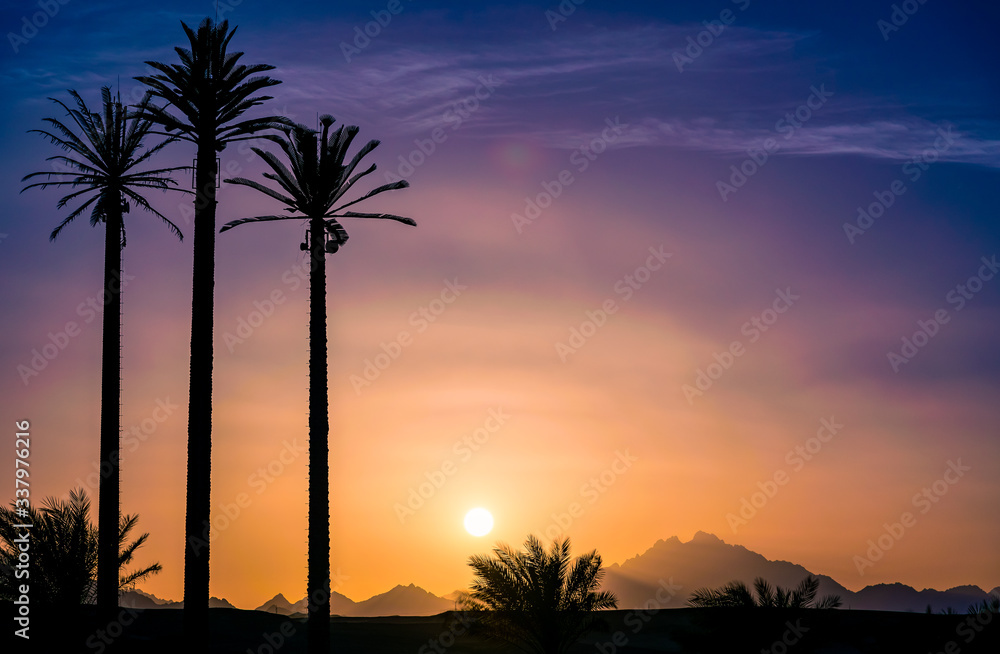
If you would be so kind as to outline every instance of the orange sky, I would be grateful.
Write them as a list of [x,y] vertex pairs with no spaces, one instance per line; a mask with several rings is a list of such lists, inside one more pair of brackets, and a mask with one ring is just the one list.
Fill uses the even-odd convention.
[[[992,57],[967,54],[995,42],[967,35],[989,22],[963,18],[963,8],[930,7],[884,43],[865,3],[832,12],[754,3],[725,37],[681,74],[670,56],[707,17],[677,2],[627,10],[593,2],[553,30],[535,6],[410,7],[354,61],[345,63],[337,44],[372,7],[340,3],[336,12],[244,3],[233,10],[247,62],[272,61],[281,80],[270,108],[308,123],[326,111],[384,143],[367,159],[379,165],[378,182],[439,128],[452,130],[410,175],[411,188],[380,196],[368,208],[416,217],[417,229],[393,223],[346,224],[351,241],[329,261],[332,567],[342,575],[339,591],[357,601],[409,582],[443,595],[469,584],[468,556],[564,528],[578,553],[596,547],[608,563],[620,562],[675,534],[686,541],[698,530],[833,577],[850,589],[895,580],[920,587],[1000,586],[1000,439],[999,282],[986,280],[960,310],[946,298],[1000,251],[996,199],[998,156]],[[32,421],[32,496],[63,495],[93,472],[99,443],[101,325],[85,306],[101,287],[103,233],[80,220],[50,244],[47,235],[61,218],[55,191],[19,192],[22,175],[43,168],[55,150],[31,130],[59,109],[46,98],[76,87],[93,103],[100,84],[117,82],[129,98],[146,57],[171,61],[182,34],[176,20],[200,20],[206,2],[181,13],[67,4],[49,29],[23,49],[0,82],[6,98],[0,142],[10,157],[0,178],[0,296],[4,301],[0,401],[5,422]],[[214,387],[212,594],[253,609],[280,592],[293,601],[304,596],[306,579],[307,291],[301,280],[303,226],[290,222],[242,227],[218,236]],[[138,210],[129,214],[124,301],[124,440],[122,504],[152,536],[138,558],[165,568],[142,588],[161,597],[181,600],[191,278],[189,199],[151,197],[188,235],[182,244]],[[721,199],[717,185],[821,86],[834,94],[736,193]],[[250,189],[222,185],[218,223],[276,210]],[[898,178],[908,186],[861,237],[846,239],[844,227]],[[886,358],[943,307],[950,317],[898,372]],[[916,522],[862,575],[855,561],[908,511]],[[917,181],[905,176],[906,164],[928,152],[947,121],[958,136]],[[72,320],[81,329],[36,376],[20,372]],[[497,525],[488,537],[473,538],[461,527],[464,514],[477,505],[493,511]],[[257,180],[263,168],[235,147],[221,153],[221,166]],[[485,74],[503,82],[455,127],[455,106],[468,107]],[[400,519],[411,491],[445,475],[443,484]],[[186,144],[167,148],[162,165],[186,165],[194,155]],[[559,196],[526,224],[526,205],[550,191]],[[937,11],[955,24],[929,41],[924,30],[941,24]],[[815,439],[824,419],[844,426]],[[3,447],[0,470],[11,470],[12,449]],[[612,140],[605,131],[619,119],[627,127]],[[295,38],[273,39],[275,24]]]
[[[873,381],[817,379],[806,360],[823,360],[873,328],[818,306],[814,293],[836,296],[808,276],[796,286],[803,297],[754,343],[740,333],[741,324],[773,304],[774,290],[755,289],[736,307],[717,308],[719,337],[687,325],[676,303],[687,294],[709,293],[713,271],[697,277],[700,244],[668,228],[635,229],[628,240],[603,250],[565,249],[565,229],[554,209],[551,221],[537,224],[530,243],[501,220],[452,234],[428,220],[412,233],[379,224],[353,230],[351,246],[330,261],[332,560],[345,579],[339,590],[356,601],[408,582],[442,595],[469,583],[465,559],[500,540],[519,544],[528,533],[570,534],[578,551],[596,547],[610,564],[635,555],[660,538],[706,530],[775,559],[793,560],[855,589],[870,583],[898,580],[915,586],[996,585],[998,569],[986,516],[996,481],[988,472],[996,453],[988,394],[957,382],[902,393]],[[250,609],[279,592],[294,598],[304,595],[306,458],[306,292],[281,279],[300,259],[295,228],[282,225],[241,229],[219,240],[213,503],[212,593]],[[140,559],[160,561],[166,570],[142,587],[161,597],[180,599],[186,424],[187,318],[184,305],[188,252],[166,241],[154,251],[143,245],[151,228],[143,227],[132,238],[149,259],[126,255],[126,269],[136,276],[126,291],[124,425],[139,428],[124,440],[123,505],[152,536]],[[99,328],[91,326],[29,386],[18,414],[33,420],[35,494],[65,493],[71,479],[85,479],[96,451],[98,403]],[[372,247],[387,263],[414,247],[415,234],[440,248],[471,252],[476,242],[500,249],[526,244],[515,265],[538,270],[558,251],[562,274],[521,284],[499,283],[480,273],[424,272],[369,265]],[[852,559],[906,510],[917,513],[917,524],[882,560],[860,577]],[[747,349],[709,391],[689,404],[682,389],[734,339]],[[411,214],[456,221],[473,201],[455,188],[438,204],[427,190],[411,189]],[[610,297],[619,309],[563,364],[555,347]],[[973,467],[927,514],[919,514],[911,497],[941,477],[953,459]],[[350,379],[404,330],[412,337],[374,383],[356,390]],[[660,245],[673,257],[627,300],[613,289]],[[274,313],[229,353],[225,337],[275,289],[283,291]],[[788,480],[735,534],[727,516],[783,470]],[[472,506],[486,506],[497,518],[493,534],[479,539],[464,533],[462,517]],[[456,280],[465,287],[431,324],[410,318]],[[250,270],[231,266],[264,239],[285,252]],[[574,282],[573,268],[594,256],[607,272],[604,283]],[[45,257],[95,258],[68,239],[40,252]],[[67,282],[61,292],[82,299],[100,278],[92,272]],[[422,504],[401,515],[411,489],[443,477]],[[831,439],[809,443],[825,418],[844,425]],[[42,325],[72,317],[72,303],[46,309]],[[823,348],[809,337],[809,324],[825,324]],[[788,453],[797,447],[814,449],[809,462]],[[559,213],[575,210],[573,199]]]

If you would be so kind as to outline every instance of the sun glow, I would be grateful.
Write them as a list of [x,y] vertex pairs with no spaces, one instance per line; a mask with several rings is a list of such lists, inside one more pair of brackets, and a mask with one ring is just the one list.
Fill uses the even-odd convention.
[[464,525],[466,529],[471,535],[479,537],[486,535],[492,530],[494,522],[493,517],[489,511],[483,508],[474,508],[467,513],[464,519]]

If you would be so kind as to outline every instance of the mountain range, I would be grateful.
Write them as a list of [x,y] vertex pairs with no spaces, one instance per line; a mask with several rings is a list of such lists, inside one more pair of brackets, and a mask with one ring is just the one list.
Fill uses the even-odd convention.
[[[359,602],[355,602],[343,595],[334,591],[331,595],[331,614],[349,617],[369,617],[399,615],[422,616],[436,615],[455,608],[455,601],[439,597],[415,585],[411,584],[407,586],[398,585],[389,591]],[[292,604],[280,593],[255,610],[288,615],[307,612],[307,599],[303,598]]]
[[[686,544],[675,537],[659,541],[646,551],[621,563],[607,566],[602,588],[616,593],[621,609],[654,607],[682,608],[693,591],[706,587],[717,587],[734,580],[740,580],[750,585],[757,576],[784,587],[794,587],[811,572],[800,565],[784,561],[772,561],[742,546],[728,544],[714,535],[699,531]],[[977,586],[960,586],[942,591],[931,589],[918,590],[899,583],[870,585],[856,592],[849,590],[827,575],[815,575],[820,581],[819,595],[835,594],[841,597],[843,609],[858,609],[923,612],[929,607],[934,613],[950,609],[963,614],[970,605],[985,600],[989,594]],[[398,615],[421,616],[435,615],[454,608],[458,590],[441,598],[416,585],[397,586],[386,592],[357,603],[336,591],[331,596],[331,614],[349,617],[369,617]],[[138,590],[126,592],[120,604],[137,608],[181,608],[183,603],[164,600]],[[255,610],[288,615],[306,612],[306,598],[293,603],[280,593]],[[236,608],[226,600],[212,597],[210,607]],[[1000,594],[1000,585],[989,592]]]
[[[831,594],[840,596],[843,608],[923,612],[929,605],[934,613],[950,609],[963,614],[971,604],[983,601],[989,593],[976,586],[961,586],[942,591],[931,589],[918,590],[900,583],[870,585],[854,593],[827,575],[816,575],[800,565],[784,561],[772,561],[742,546],[728,544],[714,535],[698,531],[690,541],[683,543],[676,537],[659,541],[645,552],[622,563],[608,566],[602,587],[617,594],[620,608],[642,608],[651,600],[657,601],[665,599],[663,592],[657,597],[662,581],[674,588],[675,598],[663,606],[672,607],[684,606],[691,593],[700,588],[717,587],[734,580],[744,581],[749,587],[757,576],[784,587],[794,587],[810,573],[820,580],[819,596]],[[998,586],[991,593],[1000,593]]]

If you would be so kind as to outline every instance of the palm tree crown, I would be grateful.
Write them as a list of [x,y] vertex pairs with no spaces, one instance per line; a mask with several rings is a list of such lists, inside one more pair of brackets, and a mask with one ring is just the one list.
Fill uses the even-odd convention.
[[570,568],[570,540],[554,541],[548,552],[535,536],[529,536],[522,551],[516,551],[504,544],[498,544],[493,555],[477,555],[470,557],[469,564],[477,574],[470,591],[460,598],[459,605],[463,609],[482,613],[479,624],[488,636],[503,641],[531,654],[557,654],[565,651],[595,626],[596,619],[592,611],[616,608],[618,599],[610,591],[598,591],[604,574],[601,557],[595,550],[578,557]]
[[290,168],[284,165],[274,154],[255,147],[251,149],[274,171],[262,174],[265,178],[276,181],[287,196],[255,181],[240,177],[225,180],[230,183],[249,186],[281,202],[290,215],[268,215],[230,221],[221,228],[221,233],[243,223],[308,218],[325,218],[325,228],[333,243],[329,248],[334,251],[347,240],[347,235],[337,218],[388,219],[415,226],[413,219],[392,214],[345,211],[343,210],[383,192],[409,187],[409,183],[404,180],[382,185],[353,200],[338,204],[360,179],[374,172],[377,164],[372,164],[364,170],[355,174],[359,162],[381,143],[377,140],[370,140],[345,164],[347,153],[360,128],[342,125],[332,135],[329,130],[335,119],[325,115],[320,118],[322,128],[319,140],[315,131],[301,125],[282,128],[286,137],[275,140],[288,159]]
[[[58,162],[64,170],[36,172],[25,176],[22,181],[44,176],[47,180],[26,185],[22,190],[52,186],[78,188],[59,200],[57,208],[61,209],[74,199],[91,194],[89,198],[67,216],[51,233],[50,239],[55,239],[65,226],[93,205],[89,221],[94,227],[119,211],[129,213],[130,202],[162,219],[173,233],[182,238],[179,228],[153,207],[135,189],[183,190],[174,187],[177,182],[168,175],[183,168],[177,167],[140,171],[134,170],[172,141],[169,137],[150,148],[143,149],[142,141],[151,132],[152,122],[140,116],[152,107],[150,94],[146,94],[136,109],[136,114],[130,116],[119,98],[112,100],[110,87],[102,87],[103,114],[90,111],[81,96],[74,90],[69,91],[77,106],[74,110],[58,99],[50,98],[65,110],[80,133],[58,119],[50,118],[43,119],[52,126],[52,131],[39,129],[29,131],[41,134],[70,154],[50,156],[47,160]],[[120,225],[122,246],[125,242],[124,223]]]
[[[222,151],[228,142],[253,138],[252,134],[258,131],[287,124],[287,120],[280,117],[265,117],[234,122],[248,109],[269,100],[272,96],[253,96],[266,87],[277,85],[280,81],[260,74],[275,68],[267,64],[244,65],[238,63],[244,52],[227,52],[229,43],[236,31],[235,26],[231,32],[226,19],[216,24],[206,17],[195,31],[182,21],[182,26],[190,43],[190,49],[174,47],[182,63],[168,64],[152,61],[144,62],[161,74],[134,78],[149,86],[153,95],[168,101],[165,107],[149,106],[144,114],[151,120],[161,125],[170,133],[176,133],[179,138],[199,144],[206,144],[216,151]],[[173,106],[182,116],[168,112],[167,106]]]

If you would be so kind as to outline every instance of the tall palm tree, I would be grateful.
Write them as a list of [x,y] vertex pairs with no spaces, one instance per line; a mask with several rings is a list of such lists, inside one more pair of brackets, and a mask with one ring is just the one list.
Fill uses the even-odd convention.
[[[289,123],[284,118],[272,117],[239,120],[245,111],[272,98],[255,93],[281,82],[261,74],[274,68],[266,64],[244,65],[238,63],[244,53],[227,51],[236,29],[229,30],[228,21],[216,23],[206,17],[195,31],[181,22],[191,49],[176,47],[180,65],[146,61],[159,74],[134,78],[150,87],[153,95],[168,102],[164,107],[149,106],[144,115],[171,134],[196,145],[193,276],[191,335],[187,486],[185,535],[184,610],[185,630],[190,641],[207,642],[208,628],[211,455],[216,193],[217,176],[216,157],[229,143],[252,138],[253,133]],[[170,113],[170,106],[179,113]]]
[[[69,187],[73,190],[56,204],[59,210],[78,198],[86,200],[66,217],[51,233],[50,240],[56,239],[65,226],[91,207],[90,220],[92,226],[103,223],[105,228],[104,293],[101,398],[98,576],[97,595],[99,611],[103,617],[113,616],[117,608],[118,571],[116,534],[120,511],[119,406],[121,388],[120,373],[121,257],[126,241],[123,217],[132,204],[156,215],[181,239],[181,233],[177,226],[150,205],[140,193],[146,189],[181,190],[172,187],[176,182],[168,176],[179,167],[140,171],[136,169],[172,140],[168,138],[147,149],[142,141],[151,132],[152,124],[148,119],[129,114],[120,97],[112,99],[110,88],[101,89],[103,110],[99,113],[90,111],[81,96],[74,90],[69,91],[77,106],[73,108],[54,98],[73,122],[45,118],[51,130],[30,130],[46,137],[68,153],[47,158],[60,164],[61,170],[28,174],[22,181],[44,176],[46,180],[29,184],[23,188]],[[152,108],[151,95],[147,94],[137,107],[140,113]]]
[[780,586],[773,586],[762,577],[756,577],[753,592],[741,581],[734,581],[716,589],[703,588],[696,590],[688,601],[691,606],[702,607],[732,607],[785,608],[799,609],[804,608],[837,608],[843,603],[838,595],[827,595],[816,601],[819,584],[818,578],[809,574],[795,589],[786,589]]
[[459,608],[482,613],[478,624],[487,636],[507,643],[528,654],[562,654],[596,625],[594,611],[617,608],[617,600],[612,592],[598,590],[604,573],[600,555],[594,550],[579,557],[570,568],[570,539],[554,542],[548,552],[533,534],[526,540],[523,551],[516,551],[501,542],[494,550],[494,556],[478,555],[470,557],[469,564],[476,574],[470,591],[459,598]]
[[284,130],[284,138],[277,141],[289,163],[290,169],[273,154],[257,148],[252,149],[271,169],[264,177],[278,183],[283,193],[246,178],[227,179],[229,183],[248,186],[279,201],[291,215],[268,215],[229,221],[219,231],[225,231],[243,223],[282,220],[308,220],[307,245],[310,254],[309,397],[308,581],[308,640],[310,653],[329,652],[330,581],[329,542],[329,446],[325,254],[336,252],[349,238],[338,218],[388,219],[415,226],[414,219],[383,213],[361,213],[344,209],[383,192],[408,187],[406,180],[382,185],[353,200],[344,202],[343,197],[359,179],[377,170],[375,163],[360,173],[353,173],[361,160],[379,145],[379,140],[370,140],[345,164],[347,154],[359,127],[342,125],[331,134],[332,117],[326,114],[320,118],[322,132],[318,141],[316,132],[300,125]]

